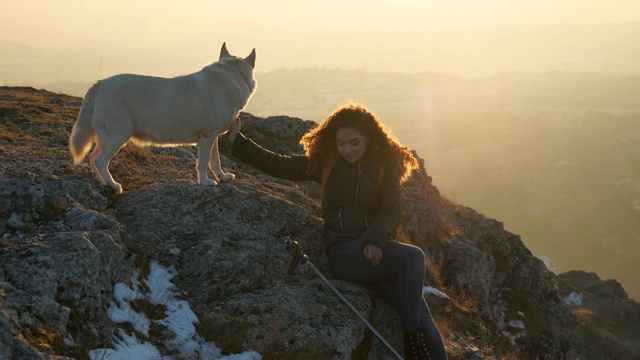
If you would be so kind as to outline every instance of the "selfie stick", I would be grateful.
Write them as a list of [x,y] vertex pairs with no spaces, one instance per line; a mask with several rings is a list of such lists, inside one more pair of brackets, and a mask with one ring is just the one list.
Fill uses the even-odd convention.
[[[309,259],[307,255],[303,253],[297,241],[292,241],[289,237],[285,237],[284,242],[288,249],[294,251],[294,260],[289,268],[289,276],[293,273],[299,264],[307,264],[333,291],[359,318],[382,342],[399,360],[403,360],[403,358],[369,322],[334,286],[315,266]],[[299,262],[295,260],[299,258]]]

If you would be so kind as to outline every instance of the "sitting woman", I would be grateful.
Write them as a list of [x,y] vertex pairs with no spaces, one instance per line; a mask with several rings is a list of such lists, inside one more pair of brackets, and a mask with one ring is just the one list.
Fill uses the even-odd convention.
[[294,181],[313,180],[322,183],[323,191],[321,200],[325,242],[330,270],[335,277],[355,283],[376,285],[381,289],[384,297],[398,313],[404,335],[404,351],[406,359],[446,359],[447,355],[441,336],[422,294],[425,271],[425,253],[415,246],[394,241],[393,237],[401,219],[401,184],[417,166],[417,161],[411,152],[399,143],[375,115],[362,106],[351,104],[340,108],[302,138],[301,142],[305,149],[305,155],[282,155],[264,149],[240,133],[241,121],[239,117],[230,128],[228,136],[234,156],[270,175]]

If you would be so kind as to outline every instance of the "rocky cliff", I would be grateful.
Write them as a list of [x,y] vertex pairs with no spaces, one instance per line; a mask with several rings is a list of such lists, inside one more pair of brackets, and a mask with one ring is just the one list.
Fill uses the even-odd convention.
[[[191,146],[156,148],[124,147],[109,166],[115,179],[123,184],[126,192],[117,196],[97,182],[87,164],[73,167],[66,143],[82,99],[31,88],[0,88],[0,359],[60,358],[103,358],[130,343],[150,345],[161,356],[177,359],[200,358],[327,359],[385,359],[393,356],[315,274],[303,265],[292,277],[285,274],[291,258],[281,242],[284,235],[294,237],[321,270],[326,270],[321,241],[317,183],[292,183],[270,177],[230,157],[226,140],[221,141],[223,167],[236,174],[236,179],[211,188],[195,185],[195,149]],[[501,223],[440,196],[424,164],[404,186],[404,220],[397,239],[422,247],[428,255],[427,284],[449,296],[425,295],[442,333],[451,359],[630,359],[640,357],[640,305],[629,298],[620,283],[579,271],[555,275],[533,256],[517,235],[505,231]],[[266,147],[278,152],[300,153],[299,137],[317,124],[283,116],[264,119],[242,113],[244,133]],[[369,289],[330,278],[337,288],[362,312],[397,350],[402,348],[397,315]],[[178,307],[193,315],[181,331],[193,328],[185,341],[168,318]],[[160,266],[171,286],[158,296],[152,276]],[[118,316],[126,313],[135,314],[134,318]]]

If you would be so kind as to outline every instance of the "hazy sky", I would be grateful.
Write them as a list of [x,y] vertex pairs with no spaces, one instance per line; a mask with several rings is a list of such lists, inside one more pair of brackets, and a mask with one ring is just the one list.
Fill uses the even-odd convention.
[[419,32],[513,26],[532,26],[567,23],[603,23],[640,21],[640,1],[635,0],[336,0],[313,2],[294,0],[249,1],[239,0],[228,1],[126,0],[105,1],[85,0],[37,1],[28,0],[0,0],[0,41],[58,49],[99,52],[99,56],[146,57],[172,57],[178,72],[215,60],[222,42],[226,41],[231,52],[242,56],[257,48],[259,70],[279,68],[326,65],[353,68],[369,67],[378,70],[376,59],[390,56],[407,57],[422,56],[418,42],[413,49],[405,45]]

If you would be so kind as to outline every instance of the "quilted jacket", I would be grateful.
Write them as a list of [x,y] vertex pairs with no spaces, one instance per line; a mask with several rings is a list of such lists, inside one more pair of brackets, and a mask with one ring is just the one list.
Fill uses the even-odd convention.
[[[322,215],[324,222],[324,236],[326,249],[336,242],[356,239],[360,239],[362,249],[368,242],[385,250],[387,240],[392,240],[401,218],[400,170],[395,166],[368,158],[366,153],[360,163],[355,164],[349,163],[340,157],[331,169],[322,193]],[[275,153],[263,148],[240,133],[236,136],[232,149],[232,156],[272,176],[294,181],[322,181],[321,169],[317,174],[307,174],[308,158],[303,155],[286,155]],[[381,173],[380,166],[385,167]]]

